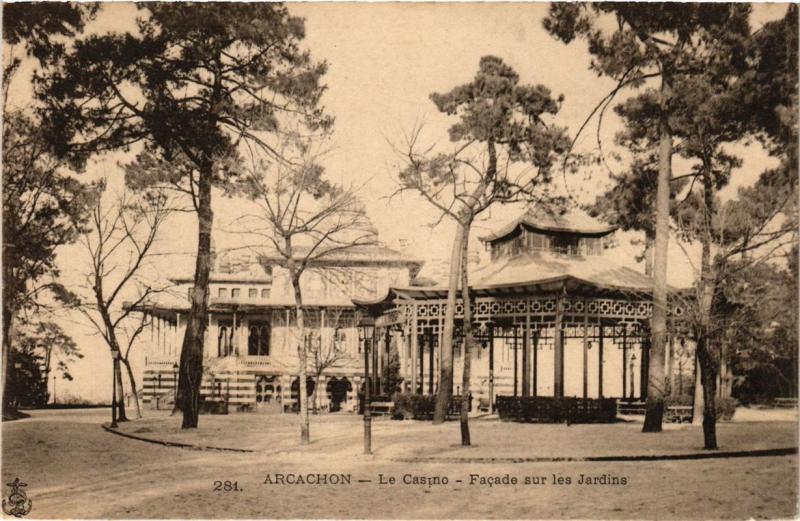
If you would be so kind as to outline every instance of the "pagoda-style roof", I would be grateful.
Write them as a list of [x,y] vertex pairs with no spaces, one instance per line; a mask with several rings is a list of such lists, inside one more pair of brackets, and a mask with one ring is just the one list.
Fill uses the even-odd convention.
[[[511,297],[515,296],[559,293],[563,291],[574,294],[628,298],[646,298],[652,293],[653,279],[639,272],[599,256],[589,258],[541,253],[525,253],[507,259],[499,260],[472,273],[471,293],[478,297]],[[352,299],[357,306],[378,310],[388,307],[396,300],[416,300],[443,299],[447,297],[447,286],[441,286],[390,288],[385,296],[371,300]],[[669,287],[670,292],[680,293],[680,289]]]
[[620,264],[615,260],[600,256],[584,257],[538,253],[523,253],[512,257],[497,260],[489,265],[475,271],[472,275],[476,288],[491,288],[538,284],[556,280],[570,280],[579,281],[598,290],[608,290],[641,293],[649,293],[653,287],[653,278]]
[[585,212],[576,208],[570,209],[564,212],[555,211],[549,211],[539,208],[530,208],[517,218],[501,228],[493,232],[479,238],[483,242],[493,242],[518,233],[522,227],[543,232],[567,233],[595,237],[603,236],[615,231],[618,227],[610,225],[590,216]]

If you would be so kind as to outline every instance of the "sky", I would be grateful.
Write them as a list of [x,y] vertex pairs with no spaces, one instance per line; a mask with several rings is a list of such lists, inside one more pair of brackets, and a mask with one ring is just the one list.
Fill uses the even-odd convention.
[[[305,45],[315,59],[328,61],[327,88],[321,102],[336,119],[332,151],[326,156],[326,170],[333,180],[362,187],[361,196],[382,240],[391,246],[407,239],[412,253],[435,265],[435,260],[448,258],[453,226],[446,222],[431,229],[437,215],[425,203],[410,195],[390,197],[397,188],[396,175],[402,163],[395,149],[416,124],[423,122],[426,142],[445,142],[450,119],[438,113],[428,97],[432,92],[445,92],[472,79],[482,56],[489,54],[499,56],[519,73],[521,83],[542,84],[566,98],[556,120],[573,134],[602,97],[613,87],[613,82],[590,71],[585,42],[577,41],[567,46],[549,36],[541,26],[547,10],[547,3],[426,3],[404,4],[382,3],[290,3],[289,11],[306,19]],[[59,394],[68,393],[102,400],[110,386],[110,361],[106,347],[77,322],[70,322],[66,329],[75,336],[86,358],[72,365],[75,382],[58,382]],[[196,223],[193,215],[178,215],[159,240],[158,251],[193,254],[196,248]],[[215,194],[215,243],[218,249],[238,245],[241,238],[229,233],[231,221],[247,207],[247,201],[227,199]],[[608,172],[593,172],[555,180],[555,191],[567,191],[580,202],[591,202],[608,184]],[[745,161],[722,196],[730,197],[739,186],[750,185],[764,168],[775,163],[755,146],[740,149]],[[136,10],[130,3],[106,4],[90,31],[131,30]],[[122,190],[122,175],[117,163],[129,159],[131,154],[115,153],[95,160],[83,176],[89,179],[107,175],[114,190]],[[681,249],[671,247],[671,283],[684,286],[691,282],[691,270]],[[78,281],[82,265],[80,247],[65,247],[59,258],[66,280]],[[475,235],[503,225],[521,208],[493,208],[475,227]],[[787,4],[756,4],[751,24],[755,27],[783,15]],[[610,112],[599,134],[609,148],[620,124]],[[166,274],[187,263],[185,258],[163,255],[159,269]],[[578,150],[594,149],[594,125],[578,143]],[[620,252],[620,262],[630,264],[639,246],[632,246]],[[23,104],[30,95],[22,82],[12,103]],[[625,165],[610,162],[612,170],[621,172]],[[682,164],[676,161],[674,175],[681,175]]]

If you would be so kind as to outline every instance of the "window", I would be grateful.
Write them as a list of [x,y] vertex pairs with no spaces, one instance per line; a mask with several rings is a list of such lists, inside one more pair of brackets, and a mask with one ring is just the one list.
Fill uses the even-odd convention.
[[261,290],[261,298],[264,299],[268,299],[270,295],[270,290],[265,288]]
[[228,297],[228,292],[227,288],[219,288],[218,291],[218,297],[222,299],[224,299]]
[[541,234],[535,233],[530,233],[531,249],[535,251],[539,251],[548,249],[547,237]]
[[233,288],[231,294],[232,298],[236,298],[240,296],[241,290],[238,288]]
[[556,252],[565,254],[576,255],[579,253],[578,246],[578,237],[569,235],[556,235],[552,237],[552,250]]
[[252,299],[257,298],[258,294],[258,290],[254,288],[250,288],[248,291],[248,297]]
[[219,322],[218,345],[218,356],[221,357],[230,356],[232,353],[232,321],[228,320],[222,320]]
[[271,330],[269,324],[265,322],[251,322],[249,327],[248,344],[248,355],[253,356],[270,356],[270,336]]
[[338,353],[339,352],[345,352],[347,345],[346,343],[347,339],[345,330],[340,328],[336,328],[334,332],[334,351]]
[[602,238],[585,238],[583,240],[585,247],[585,253],[588,255],[596,255],[601,253],[602,247]]

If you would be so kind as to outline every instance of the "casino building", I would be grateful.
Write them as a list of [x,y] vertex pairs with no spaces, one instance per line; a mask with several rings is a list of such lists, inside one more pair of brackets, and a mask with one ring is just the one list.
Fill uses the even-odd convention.
[[[646,398],[652,278],[615,261],[615,229],[576,209],[557,215],[529,210],[480,240],[487,250],[486,260],[471,268],[470,279],[479,348],[473,350],[471,390],[476,404],[493,404],[496,396],[537,396],[640,399]],[[417,276],[423,262],[383,246],[358,249],[326,260],[326,264],[304,274],[302,282],[307,314],[306,346],[313,352],[336,352],[336,361],[323,371],[317,401],[325,410],[353,410],[363,380],[366,348],[374,395],[392,395],[385,378],[388,363],[396,366],[403,391],[431,395],[437,388],[447,290],[445,286],[425,285]],[[288,275],[269,254],[248,257],[218,256],[212,273],[202,392],[206,401],[225,401],[238,410],[279,411],[296,404],[299,388],[293,301]],[[171,404],[192,279],[188,276],[174,278],[180,297],[149,303],[141,309],[154,317],[144,375],[144,402],[159,407]],[[462,303],[456,303],[454,393],[460,393],[462,358]],[[667,374],[673,373],[670,358],[676,343],[685,341],[670,336],[667,358]],[[670,305],[671,323],[683,313],[679,306]],[[314,356],[309,356],[309,375],[314,373]]]
[[[277,258],[266,254],[243,256],[223,253],[216,258],[210,279],[210,303],[204,354],[204,373],[201,392],[205,402],[228,402],[229,410],[280,411],[296,402],[299,392],[296,326],[293,314],[294,299],[287,271],[277,265]],[[355,396],[363,377],[362,344],[358,342],[356,311],[352,298],[373,299],[385,293],[389,287],[407,287],[423,263],[411,257],[383,246],[353,248],[345,253],[331,255],[316,267],[305,272],[301,280],[305,309],[306,336],[303,340],[309,350],[319,356],[309,356],[308,374],[314,372],[317,363],[325,367],[320,383],[317,403],[325,410],[352,409],[355,405]],[[168,296],[161,296],[139,308],[152,317],[148,350],[144,358],[143,399],[146,405],[159,408],[171,407],[174,399],[180,350],[185,330],[185,320],[190,308],[188,296],[193,280],[191,274],[171,278],[176,289]],[[311,392],[315,389],[313,379],[307,383]]]
[[[477,327],[479,348],[473,351],[470,391],[484,403],[493,404],[497,395],[645,399],[647,391],[652,279],[641,272],[622,266],[614,258],[615,228],[576,210],[556,215],[529,210],[480,240],[488,250],[490,259],[470,274],[474,321]],[[379,380],[383,363],[393,351],[398,353],[406,390],[420,394],[434,394],[438,383],[439,352],[448,290],[442,286],[430,287],[391,287],[377,300],[355,300],[362,312],[374,318],[376,354],[374,380]],[[460,299],[456,305],[454,392],[460,393],[462,356],[461,325],[463,309]],[[671,323],[683,313],[679,306],[670,306]],[[670,337],[670,353],[678,339]]]

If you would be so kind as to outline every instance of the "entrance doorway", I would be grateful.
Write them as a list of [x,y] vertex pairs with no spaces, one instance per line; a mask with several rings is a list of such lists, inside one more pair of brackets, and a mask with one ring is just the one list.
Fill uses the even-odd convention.
[[269,411],[279,412],[281,407],[281,386],[278,382],[278,376],[263,376],[256,376],[256,384],[255,388],[256,394],[256,408],[260,411],[266,412]]
[[336,412],[342,410],[342,404],[347,403],[347,393],[352,390],[352,385],[346,377],[339,379],[332,377],[329,380],[326,386],[326,390],[329,399],[331,412]]

